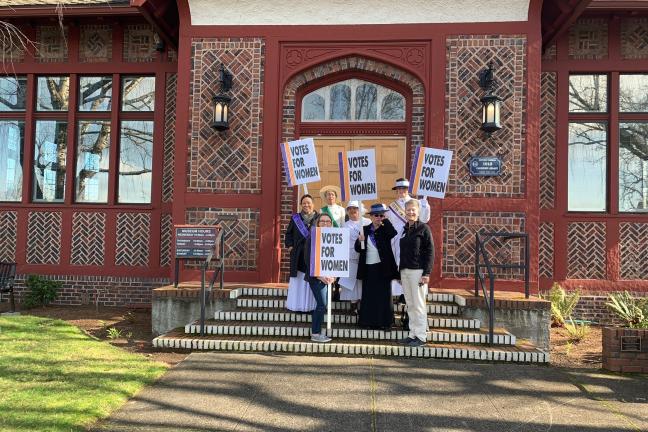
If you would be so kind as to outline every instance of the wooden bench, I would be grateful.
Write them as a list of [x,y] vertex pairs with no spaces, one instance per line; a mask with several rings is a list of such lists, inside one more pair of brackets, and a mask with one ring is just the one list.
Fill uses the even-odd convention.
[[0,301],[2,300],[2,296],[5,292],[9,294],[10,304],[10,312],[15,312],[14,288],[14,284],[16,272],[16,263],[4,262],[0,262]]

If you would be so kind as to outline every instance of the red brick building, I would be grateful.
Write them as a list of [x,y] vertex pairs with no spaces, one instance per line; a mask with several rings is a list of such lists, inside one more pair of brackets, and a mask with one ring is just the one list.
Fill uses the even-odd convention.
[[[377,148],[381,197],[386,202],[391,181],[410,172],[412,152],[420,145],[453,150],[454,157],[446,199],[431,200],[433,232],[437,251],[432,283],[440,288],[472,286],[474,234],[477,229],[529,232],[532,289],[547,289],[555,281],[596,293],[624,288],[641,293],[648,292],[648,6],[647,1],[513,0],[494,2],[455,1],[353,2],[322,1],[307,7],[291,2],[179,0],[66,1],[59,21],[54,2],[13,0],[0,8],[0,19],[19,28],[31,43],[4,43],[0,88],[0,259],[18,262],[20,274],[44,274],[65,282],[61,302],[141,303],[150,301],[150,290],[172,278],[172,224],[223,224],[229,232],[226,279],[233,281],[284,282],[288,256],[281,248],[282,235],[298,192],[286,186],[277,143],[301,137],[315,137],[323,176],[335,176],[330,157],[340,149]],[[481,130],[479,72],[493,61],[498,95],[503,98],[501,129],[488,138]],[[218,132],[211,128],[212,97],[219,92],[221,64],[233,74],[229,131]],[[471,177],[467,161],[473,156],[497,156],[503,161],[502,174],[494,177]],[[523,244],[513,241],[493,250],[499,260],[523,260]],[[499,289],[522,289],[521,273],[500,273]],[[198,273],[187,268],[182,278],[195,278]]]

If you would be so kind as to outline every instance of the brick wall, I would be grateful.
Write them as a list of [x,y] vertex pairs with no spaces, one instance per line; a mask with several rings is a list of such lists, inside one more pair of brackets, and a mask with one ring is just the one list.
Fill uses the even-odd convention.
[[[189,152],[187,188],[188,192],[229,193],[259,193],[261,189],[261,180],[260,175],[263,138],[262,134],[264,59],[265,41],[259,38],[229,38],[221,39],[206,38],[192,40],[192,58],[193,62],[191,74],[190,99],[191,115],[189,137]],[[209,125],[213,113],[212,98],[219,87],[220,71],[221,63],[233,74],[232,97],[230,108],[230,130],[217,134]]]
[[[630,329],[604,328],[602,334],[603,368],[614,372],[635,373],[648,373],[648,329]],[[628,342],[633,342],[632,346],[628,346]],[[631,341],[627,340],[631,337]],[[632,351],[628,350],[629,347]]]
[[[95,304],[98,295],[99,304],[105,306],[121,306],[131,304],[151,304],[152,290],[161,286],[170,284],[170,280],[165,278],[140,278],[118,277],[57,275],[55,276],[42,276],[48,279],[62,282],[63,286],[59,293],[59,298],[52,304],[68,305]],[[25,281],[28,275],[18,275],[15,287],[18,301],[21,301],[25,293]]]
[[569,34],[569,59],[606,59],[608,56],[608,20],[605,16],[604,18],[580,18],[570,27]]
[[[453,36],[447,38],[446,93],[446,127],[445,140],[447,149],[454,151],[448,186],[448,196],[493,197],[525,197],[525,152],[524,143],[526,131],[526,37],[519,35]],[[497,94],[505,100],[502,104],[501,115],[502,129],[488,138],[481,130],[482,108],[479,96],[484,93],[479,86],[478,72],[487,66],[491,60],[494,64],[497,87]],[[503,162],[502,175],[490,177],[474,177],[469,174],[468,162],[471,156],[499,156]]]

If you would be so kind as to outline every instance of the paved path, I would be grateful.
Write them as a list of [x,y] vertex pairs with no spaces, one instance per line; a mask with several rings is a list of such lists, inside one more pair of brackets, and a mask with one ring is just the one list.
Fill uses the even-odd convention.
[[513,432],[560,431],[589,432],[648,431],[648,377],[619,375],[584,371],[566,371],[549,367],[503,364],[487,364],[414,359],[353,358],[223,353],[194,353],[164,376],[157,384],[140,393],[96,430],[101,431],[350,431],[392,431]]

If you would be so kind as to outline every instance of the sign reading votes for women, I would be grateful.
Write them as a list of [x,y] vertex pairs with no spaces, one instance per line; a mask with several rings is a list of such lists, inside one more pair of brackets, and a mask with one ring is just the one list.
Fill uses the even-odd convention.
[[449,170],[452,158],[452,152],[447,150],[421,147],[417,148],[413,166],[409,191],[414,196],[419,195],[437,198],[444,198],[447,186]]
[[310,260],[311,276],[318,277],[349,277],[349,249],[350,233],[348,228],[319,228],[313,227],[311,230],[311,243]]
[[354,200],[370,200],[378,198],[377,193],[375,154],[375,149],[360,150],[338,153],[341,190],[342,196],[341,201]]
[[320,181],[320,176],[314,143],[312,138],[309,138],[300,140],[283,143],[280,144],[288,186],[293,186]]

